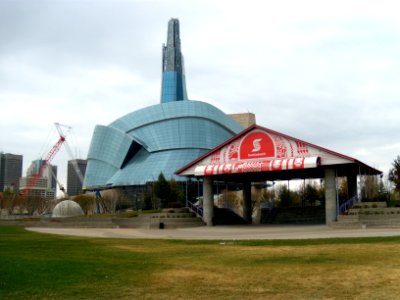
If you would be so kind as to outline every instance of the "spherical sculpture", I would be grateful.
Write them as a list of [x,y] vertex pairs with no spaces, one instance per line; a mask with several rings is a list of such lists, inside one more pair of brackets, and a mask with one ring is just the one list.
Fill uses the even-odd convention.
[[71,200],[64,200],[56,205],[52,213],[52,217],[56,218],[71,217],[75,217],[84,215],[84,213],[82,209],[79,204]]

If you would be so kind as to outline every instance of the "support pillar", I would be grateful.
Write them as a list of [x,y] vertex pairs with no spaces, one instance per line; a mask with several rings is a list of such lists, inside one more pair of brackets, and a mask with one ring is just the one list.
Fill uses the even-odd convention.
[[250,224],[252,223],[252,216],[251,197],[251,182],[244,182],[243,185],[243,217],[246,222]]
[[208,226],[213,226],[214,210],[213,188],[213,182],[212,177],[204,177],[203,180],[203,220],[206,224]]
[[348,193],[349,199],[353,197],[358,195],[357,188],[357,174],[353,173],[348,175],[347,174],[347,179]]
[[337,193],[336,188],[336,178],[335,169],[331,168],[327,168],[326,170],[325,168],[325,176],[324,180],[325,184],[325,211],[326,223],[328,226],[330,222],[336,221],[337,215],[336,217],[337,211],[337,201],[336,197]]

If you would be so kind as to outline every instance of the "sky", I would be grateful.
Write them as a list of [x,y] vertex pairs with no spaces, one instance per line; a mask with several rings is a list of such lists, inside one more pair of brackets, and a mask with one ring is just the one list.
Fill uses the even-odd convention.
[[167,37],[167,24],[170,18],[179,18],[182,48],[185,61],[186,80],[189,99],[208,102],[226,113],[252,112],[256,114],[257,124],[355,158],[387,174],[393,161],[400,153],[400,34],[400,2],[387,0],[369,1],[316,1],[194,0],[190,1],[132,0],[0,0],[0,151],[24,155],[24,175],[32,160],[45,156],[58,139],[55,122],[71,126],[72,130],[63,129],[73,157],[62,147],[52,163],[58,166],[58,180],[66,186],[67,160],[74,158],[86,158],[95,125],[106,125],[131,112],[160,102],[161,78],[161,48]]

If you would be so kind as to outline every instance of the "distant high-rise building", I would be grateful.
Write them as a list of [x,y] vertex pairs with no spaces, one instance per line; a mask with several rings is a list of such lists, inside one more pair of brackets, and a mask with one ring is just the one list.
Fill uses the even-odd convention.
[[[34,187],[32,187],[29,193],[30,196],[34,196],[41,197],[47,199],[56,199],[57,174],[57,166],[49,164],[43,170],[38,181]],[[30,180],[37,173],[44,162],[44,160],[40,159],[32,162],[27,171],[27,176],[20,179],[20,190],[27,188]]]
[[162,63],[162,80],[161,99],[161,103],[176,101],[186,100],[188,99],[186,89],[184,66],[184,60],[181,51],[181,46],[179,28],[179,19],[172,19],[168,22],[167,45],[163,44]]
[[14,154],[6,153],[0,153],[0,192],[2,192],[9,187],[15,191],[19,191],[19,179],[22,175],[22,170],[23,156]]
[[[78,195],[83,192],[82,191],[82,184],[83,184],[81,175],[84,176],[85,174],[87,164],[87,160],[79,159],[74,159],[76,160],[72,160],[68,161],[67,176],[67,193],[69,196],[73,196]],[[78,168],[81,174],[78,174],[75,168]]]

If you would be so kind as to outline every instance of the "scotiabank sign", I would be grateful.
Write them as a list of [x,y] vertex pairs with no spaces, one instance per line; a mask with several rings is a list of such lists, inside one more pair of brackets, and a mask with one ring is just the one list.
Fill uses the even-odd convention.
[[195,176],[206,176],[224,174],[234,174],[254,172],[281,171],[279,170],[293,170],[298,169],[313,168],[317,167],[320,163],[320,157],[303,157],[299,158],[267,160],[252,161],[223,164],[215,164],[200,166],[195,167]]
[[195,168],[195,176],[206,176],[222,174],[229,174],[255,172],[260,172],[314,168],[320,164],[320,159],[318,153],[312,153],[307,145],[299,141],[292,140],[282,136],[268,133],[260,130],[255,130],[233,141],[204,159]]
[[275,157],[275,149],[274,144],[271,138],[264,132],[257,131],[251,133],[244,137],[242,141],[241,141],[239,153],[240,160],[256,159],[272,157]]

